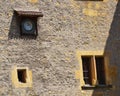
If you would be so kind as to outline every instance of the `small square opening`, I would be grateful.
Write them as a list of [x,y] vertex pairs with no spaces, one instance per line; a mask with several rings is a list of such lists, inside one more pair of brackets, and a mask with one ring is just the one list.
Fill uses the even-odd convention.
[[20,22],[20,29],[21,31],[20,32],[21,36],[37,36],[38,35],[37,30],[37,18],[33,17],[26,17],[22,16]]
[[17,72],[18,77],[18,81],[22,83],[26,83],[27,74],[26,69],[18,69]]

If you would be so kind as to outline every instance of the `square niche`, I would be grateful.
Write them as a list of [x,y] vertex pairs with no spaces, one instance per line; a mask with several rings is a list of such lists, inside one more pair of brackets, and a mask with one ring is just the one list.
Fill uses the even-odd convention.
[[29,70],[28,67],[14,67],[12,71],[12,84],[16,87],[32,87],[32,71]]
[[17,16],[18,26],[20,31],[20,35],[23,36],[37,36],[38,34],[38,25],[37,27],[38,23],[37,25],[38,17],[43,17],[43,14],[42,13],[38,11],[33,11],[31,10],[27,11],[19,10],[14,10],[14,11]]

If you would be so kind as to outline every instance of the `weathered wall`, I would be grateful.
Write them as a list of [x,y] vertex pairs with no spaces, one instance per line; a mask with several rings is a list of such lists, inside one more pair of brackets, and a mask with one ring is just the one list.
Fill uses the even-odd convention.
[[[0,39],[0,96],[104,96],[119,96],[117,93],[119,89],[120,84],[117,72],[119,64],[119,55],[114,51],[119,49],[119,43],[110,44],[114,41],[114,38],[111,34],[111,24],[114,19],[113,17],[116,10],[116,6],[118,2],[115,0],[91,1],[74,0],[0,0],[0,34],[1,32]],[[110,60],[111,69],[115,71],[111,71],[112,76],[113,80],[113,87],[110,91],[106,89],[102,90],[103,89],[89,90],[80,90],[80,84],[79,79],[75,78],[75,71],[79,69],[79,64],[76,55],[76,50],[85,51],[102,50],[106,50],[110,51],[111,55]],[[19,8],[23,10],[32,9],[39,9],[45,15],[41,18],[39,18],[38,23],[39,28],[38,35],[37,39],[32,39],[18,38],[20,34],[17,25],[16,18],[13,13],[13,8]],[[28,67],[32,71],[33,77],[33,81],[32,88],[15,88],[12,83],[11,78],[11,72],[14,66],[23,67]],[[116,30],[118,34],[114,34],[115,38],[119,33],[118,29]],[[115,23],[119,24],[119,21]],[[112,27],[112,33],[114,30]],[[112,55],[114,52],[114,56]]]

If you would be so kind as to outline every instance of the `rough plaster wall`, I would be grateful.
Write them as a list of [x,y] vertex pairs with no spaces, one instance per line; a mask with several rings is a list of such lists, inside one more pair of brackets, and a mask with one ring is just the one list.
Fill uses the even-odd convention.
[[[0,49],[0,96],[93,96],[104,96],[102,95],[109,96],[110,92],[105,90],[101,90],[80,91],[79,86],[80,86],[79,81],[75,77],[75,70],[79,69],[79,65],[75,56],[77,50],[102,50],[106,49],[106,42],[109,35],[110,25],[111,25],[115,9],[117,3],[115,0],[107,1],[107,0],[95,2],[91,1],[59,0],[38,0],[40,1],[34,0],[1,0],[0,3]],[[30,39],[14,38],[19,37],[18,26],[16,26],[16,19],[13,15],[13,8],[20,8],[24,10],[27,9],[35,9],[37,8],[43,12],[44,16],[38,20],[39,25],[38,35],[37,39]],[[13,88],[11,80],[11,72],[13,65],[29,67],[33,73],[33,88]],[[11,39],[11,34],[14,37]],[[110,61],[114,63],[114,61]]]

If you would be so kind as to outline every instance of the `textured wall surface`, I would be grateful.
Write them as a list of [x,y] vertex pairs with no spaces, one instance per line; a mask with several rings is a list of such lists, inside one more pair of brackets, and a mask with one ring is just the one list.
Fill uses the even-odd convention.
[[[120,5],[118,1],[114,0],[93,1],[89,0],[86,1],[82,0],[0,0],[0,34],[1,32],[0,39],[0,96],[119,96],[120,85],[119,66],[120,68],[119,61],[120,63],[119,55],[120,43],[119,45],[120,37],[120,18],[119,20],[120,12]],[[110,51],[110,61],[111,75],[113,87],[112,89],[104,89],[84,90],[80,90],[80,84],[79,79],[75,79],[75,71],[79,70],[79,66],[78,61],[76,57],[76,50],[85,51],[94,51],[98,50]],[[38,37],[35,39],[29,38],[20,38],[20,37],[17,19],[13,11],[15,7],[23,10],[33,10],[38,9],[42,12],[44,16],[38,19]],[[32,88],[15,88],[12,83],[11,78],[11,71],[14,66],[23,67],[28,67],[32,71],[33,77],[33,83]]]

